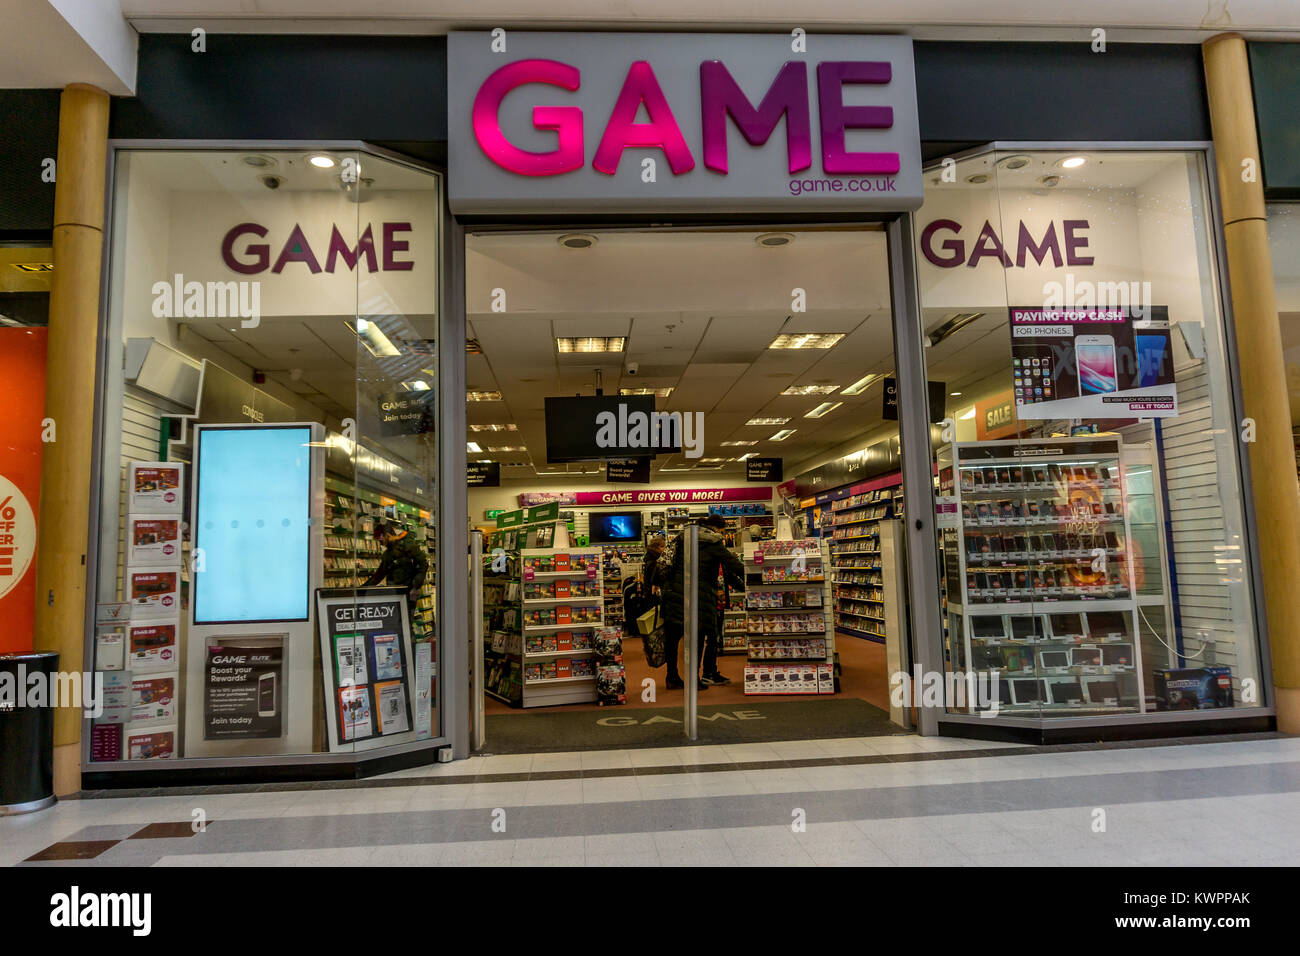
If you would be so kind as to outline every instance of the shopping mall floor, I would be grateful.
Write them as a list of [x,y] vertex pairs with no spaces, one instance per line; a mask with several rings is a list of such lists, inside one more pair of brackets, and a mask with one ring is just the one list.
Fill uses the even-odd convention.
[[85,794],[40,813],[0,819],[0,863],[43,866],[410,865],[626,866],[714,865],[1292,865],[1300,855],[1300,738],[1261,733],[1242,737],[1034,748],[945,738],[894,736],[780,743],[479,757],[350,783],[281,784]]

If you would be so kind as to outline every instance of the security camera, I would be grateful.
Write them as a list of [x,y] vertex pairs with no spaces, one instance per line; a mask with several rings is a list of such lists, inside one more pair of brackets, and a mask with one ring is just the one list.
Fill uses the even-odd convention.
[[267,188],[271,190],[277,190],[284,182],[283,177],[271,174],[267,174],[259,177],[259,181]]
[[635,376],[639,374],[639,363],[634,361],[628,363],[626,367],[626,371],[629,376]]

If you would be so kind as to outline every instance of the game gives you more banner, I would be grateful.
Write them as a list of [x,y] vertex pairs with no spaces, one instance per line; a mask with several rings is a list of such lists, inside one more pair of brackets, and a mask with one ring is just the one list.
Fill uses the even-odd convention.
[[1174,417],[1178,414],[1170,325],[1167,306],[1141,308],[1055,309],[1016,307],[1010,309],[1014,399],[1017,417],[1022,420],[1076,419],[1110,419]]

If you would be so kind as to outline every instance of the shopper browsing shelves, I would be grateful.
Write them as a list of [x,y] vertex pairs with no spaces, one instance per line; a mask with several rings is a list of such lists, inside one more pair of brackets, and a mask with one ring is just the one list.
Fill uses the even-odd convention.
[[395,522],[389,522],[377,527],[377,534],[383,537],[384,549],[380,563],[373,574],[363,583],[362,587],[371,587],[383,582],[390,586],[407,587],[412,606],[418,601],[428,571],[428,560],[420,546],[405,529]]
[[[702,648],[702,676],[699,687],[730,683],[716,668],[720,641],[721,618],[718,606],[718,580],[720,571],[730,587],[742,590],[744,586],[744,568],[739,559],[726,548],[722,532],[727,523],[721,515],[709,515],[699,522],[698,566],[696,570],[696,601],[699,637]],[[671,566],[664,583],[665,648],[667,659],[667,673],[665,685],[669,690],[684,687],[677,670],[677,651],[684,632],[684,567],[686,544],[685,537],[679,537]]]

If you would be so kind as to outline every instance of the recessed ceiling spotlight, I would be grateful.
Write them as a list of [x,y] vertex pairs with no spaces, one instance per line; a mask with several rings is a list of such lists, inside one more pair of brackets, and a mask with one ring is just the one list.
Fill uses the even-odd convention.
[[756,236],[754,240],[758,246],[768,248],[782,247],[793,243],[794,239],[794,235],[787,233],[764,233]]
[[1040,184],[1049,189],[1058,186],[1060,182],[1060,177],[1055,175],[1047,175],[1038,180]]
[[310,164],[317,168],[326,169],[333,168],[335,164],[334,158],[324,154],[317,154],[309,157]]
[[958,391],[950,392],[950,396],[954,397],[958,397],[962,395],[962,392]]
[[1002,168],[1009,170],[1015,170],[1020,169],[1030,164],[1031,160],[1030,156],[1023,154],[1016,154],[1002,158],[998,161],[997,165]]
[[242,157],[242,162],[248,166],[257,169],[271,169],[278,166],[278,161],[275,157],[265,154],[250,154]]
[[982,184],[986,183],[991,179],[988,173],[977,173],[967,177],[966,182],[974,184]]
[[567,234],[558,237],[557,242],[561,247],[569,249],[587,249],[595,246],[598,240],[596,236],[587,234]]
[[1087,162],[1086,157],[1075,155],[1063,159],[1057,164],[1061,167],[1067,169],[1074,169],[1082,166]]

